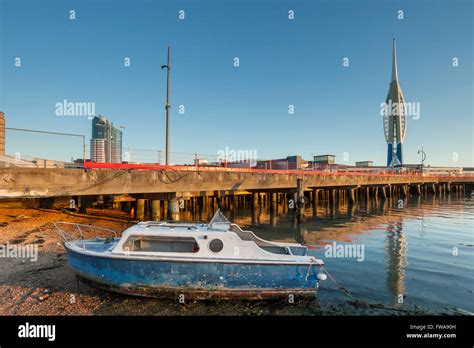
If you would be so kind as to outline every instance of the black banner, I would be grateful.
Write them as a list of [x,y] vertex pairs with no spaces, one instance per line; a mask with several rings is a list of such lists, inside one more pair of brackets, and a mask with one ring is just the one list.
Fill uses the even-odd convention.
[[145,344],[207,344],[271,344],[276,343],[292,345],[299,344],[398,344],[435,345],[442,344],[471,346],[474,341],[473,328],[474,321],[472,317],[431,316],[409,317],[248,317],[131,317],[120,316],[46,317],[0,317],[1,336],[0,343],[1,348],[17,345],[92,344],[130,344],[134,345]]

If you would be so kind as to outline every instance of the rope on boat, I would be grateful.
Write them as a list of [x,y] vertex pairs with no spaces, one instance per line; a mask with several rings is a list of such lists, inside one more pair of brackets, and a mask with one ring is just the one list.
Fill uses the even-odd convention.
[[314,263],[310,263],[305,279],[305,281],[307,281],[309,277],[311,268],[312,268],[313,264]]
[[346,295],[354,300],[358,301],[357,300],[354,296],[351,295],[349,291],[338,283],[327,270],[324,266],[325,265],[322,265],[320,266],[333,282],[339,290],[340,290]]

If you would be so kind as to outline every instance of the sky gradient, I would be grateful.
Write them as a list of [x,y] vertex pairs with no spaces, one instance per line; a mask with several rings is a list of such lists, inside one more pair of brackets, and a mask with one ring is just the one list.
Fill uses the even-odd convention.
[[[65,99],[75,102],[95,102],[97,114],[106,115],[115,125],[124,125],[124,147],[163,150],[165,146],[165,118],[166,72],[159,67],[166,62],[166,46],[171,43],[171,151],[212,154],[226,148],[256,150],[259,158],[279,158],[299,154],[309,160],[313,154],[335,154],[337,163],[352,164],[356,161],[371,160],[378,165],[385,165],[387,152],[380,107],[386,96],[390,82],[392,37],[396,35],[400,84],[407,102],[420,102],[421,114],[417,121],[409,117],[404,149],[405,163],[419,163],[417,151],[422,145],[427,155],[427,163],[438,166],[473,166],[473,6],[470,0],[349,1],[336,0],[328,1],[143,1],[27,1],[0,0],[1,41],[0,110],[5,112],[8,127],[14,127],[84,134],[90,139],[91,121],[86,117],[55,116],[55,104]],[[7,152],[58,159],[83,156],[79,139],[14,133],[7,132]],[[288,20],[288,10],[295,10],[295,20]],[[124,67],[124,57],[131,57],[131,67]],[[76,20],[69,20],[70,9],[76,10]],[[458,57],[459,67],[452,67],[452,57]],[[185,114],[178,114],[178,105],[185,105]],[[397,19],[398,10],[404,10],[404,20]],[[15,57],[21,57],[21,67],[15,67]],[[343,57],[349,57],[349,67],[343,67]],[[180,9],[185,11],[185,20],[178,19]],[[240,67],[234,67],[234,57],[240,58]],[[289,104],[294,105],[294,114],[287,113]]]

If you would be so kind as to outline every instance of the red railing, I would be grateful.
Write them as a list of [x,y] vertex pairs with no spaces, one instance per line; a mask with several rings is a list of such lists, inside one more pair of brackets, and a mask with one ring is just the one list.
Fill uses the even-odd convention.
[[423,175],[418,172],[409,172],[395,173],[390,170],[377,169],[378,173],[374,173],[363,171],[359,172],[355,171],[346,171],[336,172],[296,169],[266,169],[244,168],[238,168],[218,166],[192,165],[173,165],[149,164],[108,163],[102,163],[86,162],[84,167],[87,169],[103,169],[126,170],[146,170],[189,171],[194,172],[198,171],[205,172],[220,172],[243,173],[293,174],[300,175],[334,175],[357,176],[385,176],[437,178],[437,176],[429,175]]

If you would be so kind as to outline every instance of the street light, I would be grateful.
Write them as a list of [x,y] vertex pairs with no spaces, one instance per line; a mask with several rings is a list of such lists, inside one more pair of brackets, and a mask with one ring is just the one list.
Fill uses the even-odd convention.
[[166,147],[165,164],[169,166],[169,111],[170,107],[169,98],[170,76],[170,45],[168,45],[168,54],[167,65],[162,65],[161,68],[162,70],[166,68],[167,70],[167,96],[165,110],[166,108]]
[[426,154],[423,149],[423,147],[422,146],[421,150],[418,150],[418,154],[421,154],[421,171],[423,175],[424,160],[425,161],[426,159]]

